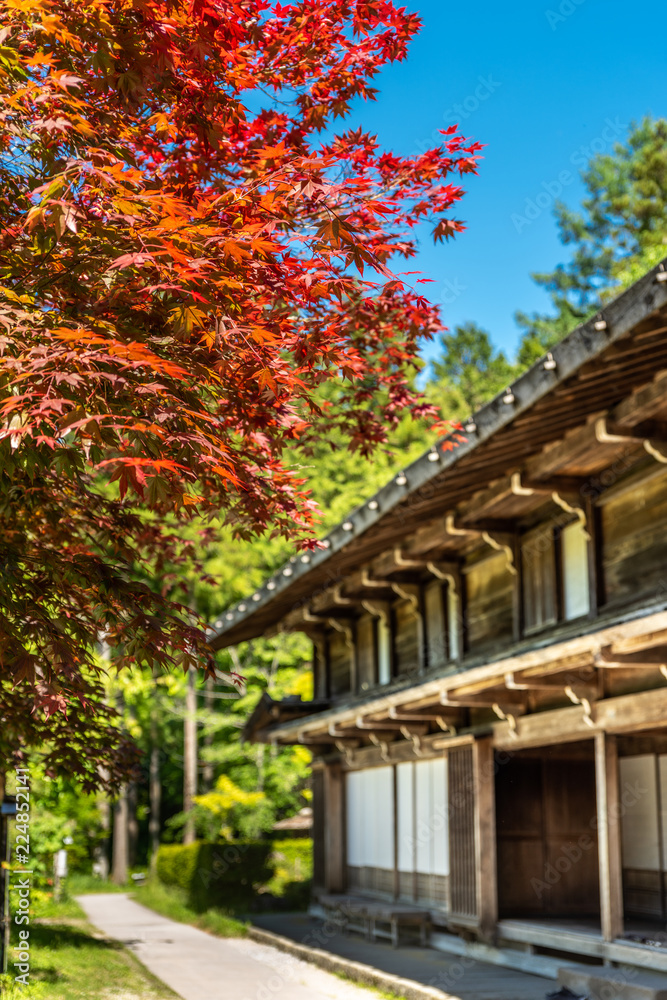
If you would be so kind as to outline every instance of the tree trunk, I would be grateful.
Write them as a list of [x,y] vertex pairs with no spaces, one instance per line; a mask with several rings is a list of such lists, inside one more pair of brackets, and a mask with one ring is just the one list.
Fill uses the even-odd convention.
[[[210,677],[206,679],[205,688],[205,705],[207,712],[207,726],[203,740],[204,749],[211,749],[213,742],[213,735],[210,718],[214,705],[214,679]],[[214,775],[214,766],[212,761],[207,760],[203,763],[202,772],[202,788],[204,792],[212,791]]]
[[151,720],[151,748],[149,770],[149,853],[151,869],[155,866],[160,840],[161,789],[160,768],[160,752],[157,735],[157,724],[154,714]]
[[112,881],[119,885],[123,885],[127,882],[128,872],[129,839],[128,832],[128,814],[127,791],[125,785],[121,791],[120,795],[114,806],[113,844],[112,851]]
[[196,672],[191,667],[188,674],[188,682],[186,696],[186,707],[184,723],[184,783],[183,810],[186,815],[183,837],[183,844],[193,843],[195,839],[195,829],[194,818],[192,813],[194,797],[197,793],[197,770],[198,766],[197,749],[196,692],[195,686]]
[[[109,852],[111,844],[111,802],[106,793],[103,793],[98,801],[98,807],[103,834],[102,840],[100,844],[95,850],[95,866],[93,870],[105,881],[109,878]],[[104,768],[100,768],[100,777],[104,782],[107,777],[107,773]]]
[[139,832],[139,827],[137,817],[138,795],[138,790],[136,782],[131,782],[127,788],[127,817],[128,839],[128,864],[131,869],[137,863],[137,859]]

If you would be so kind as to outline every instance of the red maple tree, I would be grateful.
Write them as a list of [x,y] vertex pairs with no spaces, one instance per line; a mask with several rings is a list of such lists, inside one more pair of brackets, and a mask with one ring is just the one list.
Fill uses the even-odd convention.
[[[164,521],[221,513],[242,532],[278,531],[311,545],[314,509],[303,483],[284,458],[285,449],[308,446],[331,427],[343,429],[352,447],[368,454],[407,409],[418,415],[429,411],[409,387],[421,339],[440,328],[437,309],[393,271],[415,252],[414,226],[430,220],[436,240],[447,238],[463,227],[449,212],[461,196],[458,176],[475,170],[479,146],[447,129],[442,146],[413,157],[394,156],[365,131],[336,128],[358,98],[374,99],[373,79],[385,64],[404,58],[420,19],[384,0],[307,0],[285,4],[253,0],[0,0],[0,214],[0,543],[5,579],[0,598],[1,711],[6,738],[21,740],[26,702],[32,704],[31,726],[52,736],[54,760],[64,759],[74,716],[100,726],[100,666],[92,653],[102,634],[119,664],[139,661],[158,666],[200,654],[206,637],[183,609],[137,581],[137,565],[159,575],[164,559],[192,557]],[[325,405],[320,387],[333,379],[340,389]]]

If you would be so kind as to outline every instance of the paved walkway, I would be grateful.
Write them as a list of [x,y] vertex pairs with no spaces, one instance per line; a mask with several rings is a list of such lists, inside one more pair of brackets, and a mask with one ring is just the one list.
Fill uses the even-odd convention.
[[543,1000],[547,993],[559,989],[554,980],[429,949],[405,946],[394,950],[388,942],[369,942],[356,933],[346,936],[335,929],[333,924],[310,918],[305,914],[256,914],[252,920],[256,926],[310,946],[319,948],[395,975],[434,987],[463,1000]]
[[86,895],[78,898],[90,921],[105,934],[127,946],[149,970],[185,1000],[370,1000],[377,995],[270,947],[245,939],[219,939],[197,929],[162,917],[120,894]]

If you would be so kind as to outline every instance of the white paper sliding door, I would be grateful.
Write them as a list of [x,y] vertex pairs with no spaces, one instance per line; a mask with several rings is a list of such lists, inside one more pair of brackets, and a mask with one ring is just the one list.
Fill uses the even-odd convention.
[[623,808],[621,819],[624,907],[627,917],[665,917],[665,888],[667,884],[667,798],[667,756],[650,753],[623,757],[619,761],[620,797]]
[[446,907],[448,898],[449,858],[447,796],[447,763],[445,757],[397,765],[397,808],[399,892],[402,899]]
[[579,520],[564,528],[561,535],[562,553],[564,609],[564,616],[567,621],[588,614],[590,607],[589,576],[588,569],[588,538],[584,526]]
[[348,772],[346,780],[347,804],[347,859],[349,888],[368,891],[388,896],[393,895],[394,885],[394,785],[393,767],[387,766],[362,771]]

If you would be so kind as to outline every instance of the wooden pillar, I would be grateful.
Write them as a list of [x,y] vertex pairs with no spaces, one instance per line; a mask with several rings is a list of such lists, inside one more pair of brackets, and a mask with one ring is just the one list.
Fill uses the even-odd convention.
[[604,602],[604,582],[601,557],[602,553],[602,524],[600,508],[589,498],[586,502],[585,508],[586,518],[586,529],[589,537],[588,548],[589,605],[589,618],[595,618]]
[[618,760],[616,738],[602,732],[595,735],[595,752],[597,803],[597,822],[599,861],[601,923],[602,938],[606,941],[611,941],[623,935],[623,913],[621,841],[621,831],[619,801]]
[[344,801],[344,777],[340,763],[327,765],[324,772],[325,812],[325,886],[328,892],[343,892],[345,888],[345,824]]
[[393,892],[394,900],[398,901],[400,894],[399,855],[399,836],[398,813],[399,804],[398,801],[398,777],[397,766],[393,764],[392,771],[392,784],[393,806],[392,812],[393,824]]
[[476,740],[473,746],[473,761],[475,796],[475,858],[476,874],[477,918],[481,936],[487,940],[492,940],[495,934],[498,915],[497,882],[494,754],[492,738]]

